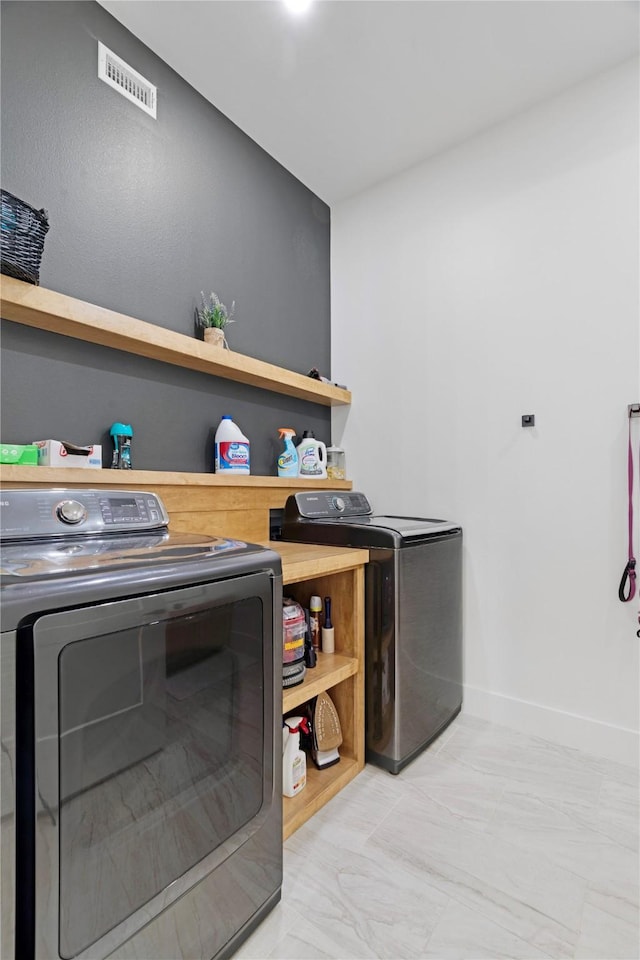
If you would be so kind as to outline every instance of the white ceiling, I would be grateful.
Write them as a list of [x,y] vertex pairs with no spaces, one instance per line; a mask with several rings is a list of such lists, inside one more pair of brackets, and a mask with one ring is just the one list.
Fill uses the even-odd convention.
[[330,205],[419,162],[532,105],[639,53],[638,2],[626,0],[316,0],[307,16],[292,16],[278,0],[99,0],[104,7],[245,132]]

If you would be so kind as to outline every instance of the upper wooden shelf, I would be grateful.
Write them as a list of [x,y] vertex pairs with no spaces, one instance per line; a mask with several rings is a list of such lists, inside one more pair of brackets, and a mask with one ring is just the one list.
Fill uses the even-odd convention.
[[238,353],[217,348],[191,337],[52,291],[2,275],[1,288],[1,316],[5,319],[190,369],[328,406],[351,404],[351,395],[349,391]]

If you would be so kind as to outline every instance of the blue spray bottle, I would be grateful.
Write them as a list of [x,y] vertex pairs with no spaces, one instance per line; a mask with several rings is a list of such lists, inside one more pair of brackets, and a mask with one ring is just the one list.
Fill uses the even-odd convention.
[[295,431],[291,428],[279,428],[280,439],[284,440],[284,449],[278,457],[277,463],[278,473],[278,477],[297,477],[299,460],[297,451],[292,439],[295,435]]

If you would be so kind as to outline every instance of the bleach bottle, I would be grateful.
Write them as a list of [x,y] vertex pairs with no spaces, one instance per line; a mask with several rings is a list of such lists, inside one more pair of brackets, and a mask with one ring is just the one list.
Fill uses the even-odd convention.
[[299,460],[297,451],[292,439],[296,432],[291,428],[279,428],[280,439],[284,441],[284,449],[277,458],[277,468],[279,477],[297,477]]
[[237,425],[233,421],[230,415],[224,415],[217,429],[215,436],[215,473],[250,475],[250,442]]

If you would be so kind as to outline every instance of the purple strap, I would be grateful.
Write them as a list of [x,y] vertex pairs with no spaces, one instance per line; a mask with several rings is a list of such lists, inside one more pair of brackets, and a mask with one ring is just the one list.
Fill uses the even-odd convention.
[[633,462],[633,454],[631,428],[631,412],[629,412],[628,466],[628,560],[623,573],[618,592],[619,599],[623,602],[630,602],[636,594],[636,560],[633,553],[633,479],[634,475]]

